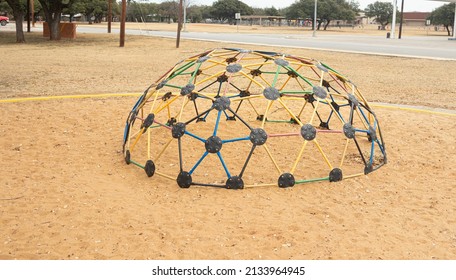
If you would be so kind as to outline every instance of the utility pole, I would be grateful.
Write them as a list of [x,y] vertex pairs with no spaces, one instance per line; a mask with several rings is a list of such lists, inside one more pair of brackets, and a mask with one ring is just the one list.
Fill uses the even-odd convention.
[[34,8],[34,0],[31,0],[31,13],[32,27],[35,27],[35,17],[34,13],[35,15]]
[[401,16],[400,23],[399,32],[398,39],[401,39],[402,34],[403,20],[404,3],[404,0],[402,0],[401,9]]
[[316,37],[317,21],[317,0],[315,0],[314,11],[314,20],[313,37]]
[[112,17],[112,0],[108,0],[108,29],[108,33],[111,33]]
[[183,0],[183,32],[184,32],[188,31],[186,29],[186,20],[187,22],[186,17],[187,1],[188,0]]
[[393,3],[393,14],[392,23],[391,34],[391,38],[394,39],[395,37],[396,18],[397,2],[397,0],[394,0]]
[[126,0],[122,0],[122,10],[120,28],[120,47],[124,47],[125,41],[125,31],[126,13]]
[[177,33],[176,44],[176,48],[179,48],[180,44],[180,40],[182,24],[182,16],[183,4],[183,0],[181,0],[179,1],[178,18]]
[[31,10],[31,1],[33,0],[27,0],[27,32],[30,33],[31,31],[31,27],[30,23],[31,24],[30,20]]

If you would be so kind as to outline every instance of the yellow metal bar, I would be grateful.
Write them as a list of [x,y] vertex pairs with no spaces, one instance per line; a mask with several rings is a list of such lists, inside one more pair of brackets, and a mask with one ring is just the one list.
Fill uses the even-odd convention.
[[290,172],[292,174],[294,173],[296,169],[298,164],[299,164],[300,160],[301,159],[308,141],[305,141],[303,144],[301,149],[294,163]]
[[250,69],[253,67],[261,66],[265,65],[269,65],[272,64],[272,61],[268,61],[270,62],[264,62],[266,63],[260,62],[251,64],[247,64],[242,67]]
[[266,109],[265,113],[263,117],[261,128],[265,129],[264,128],[264,125],[269,111],[273,103],[273,101],[269,100],[268,103],[268,105]]
[[272,155],[266,144],[263,145],[263,146],[265,149],[268,155],[275,166],[279,174],[282,174],[282,172],[280,168],[275,160]]
[[172,176],[159,172],[155,171],[155,175],[156,174],[162,177],[173,180],[173,181],[177,179],[174,177],[170,177]]
[[260,87],[264,89],[265,88],[264,85],[263,85],[259,83],[251,77],[246,74],[245,73],[241,71],[241,74],[250,80],[254,83],[258,85]]
[[359,173],[350,175],[345,176],[344,174],[343,179],[345,179],[352,178],[362,176],[366,174],[363,173]]
[[323,151],[321,147],[316,139],[313,140],[313,141],[322,155],[324,159],[332,171],[333,167],[330,162],[326,155]]
[[179,110],[179,115],[177,119],[179,121],[181,120],[184,109],[186,105],[190,100],[191,99],[185,98],[187,99],[183,99],[182,105],[180,111]]
[[277,183],[272,183],[268,184],[260,184],[254,185],[256,184],[250,185],[245,185],[244,188],[250,188],[265,187],[270,187],[277,186]]
[[[150,109],[149,113],[152,113],[155,108],[156,102],[158,98],[158,93],[157,96],[156,94],[152,103],[152,105]],[[158,106],[160,107],[163,102],[163,99]]]
[[144,128],[142,128],[139,133],[136,137],[136,138],[132,145],[130,149],[131,151],[132,153],[134,149],[140,138],[143,134],[144,132]]
[[278,100],[279,102],[285,109],[294,120],[301,126],[303,125],[301,121],[295,116],[282,100],[280,97]]
[[342,156],[342,157],[339,168],[342,168],[346,154],[348,147],[350,139],[348,139],[347,138],[346,143]]
[[147,158],[150,159],[151,159],[151,150],[150,152],[151,146],[151,136],[150,127],[147,131],[148,136],[147,145]]
[[272,87],[272,86],[268,81],[264,79],[262,75],[261,75],[258,77],[262,80],[264,80],[262,81],[270,87]]
[[170,140],[168,141],[160,152],[155,159],[156,162],[158,162],[158,161],[169,145],[170,145],[174,138],[170,138]]
[[316,114],[316,112],[319,106],[320,102],[316,102],[316,104],[311,117],[309,124],[312,124]]
[[156,114],[160,113],[161,111],[167,107],[168,107],[177,100],[180,96],[178,95],[176,96],[169,101],[163,106],[159,107],[155,113]]
[[260,115],[259,113],[253,105],[250,99],[247,99],[247,100],[251,106],[253,110],[254,110],[258,117],[259,114]]
[[207,81],[212,79],[213,78],[217,77],[224,73],[224,71],[222,71],[215,73],[215,74],[208,77],[204,79],[203,79],[194,85],[196,86],[201,84]]
[[282,91],[286,85],[287,85],[291,78],[291,76],[288,76],[288,77],[282,86],[279,90]]

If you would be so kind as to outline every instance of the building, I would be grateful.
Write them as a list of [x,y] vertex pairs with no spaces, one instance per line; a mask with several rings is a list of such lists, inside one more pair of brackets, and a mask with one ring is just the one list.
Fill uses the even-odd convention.
[[428,12],[404,12],[403,15],[403,25],[406,26],[423,27],[427,25],[427,19],[430,15],[432,13]]

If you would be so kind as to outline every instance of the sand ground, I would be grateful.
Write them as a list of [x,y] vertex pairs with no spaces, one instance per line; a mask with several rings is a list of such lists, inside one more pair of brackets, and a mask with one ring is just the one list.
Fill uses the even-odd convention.
[[[198,187],[179,189],[175,182],[159,177],[148,178],[142,170],[125,164],[121,146],[125,119],[136,101],[136,97],[120,97],[11,103],[0,103],[0,148],[2,152],[0,173],[0,259],[456,259],[456,166],[456,127],[454,114],[437,114],[381,108],[375,108],[384,133],[390,163],[370,175],[334,183],[323,182],[296,186],[291,189],[255,188],[236,191]],[[14,45],[14,34],[1,32],[0,58],[7,69],[0,77],[0,98],[79,94],[141,92],[179,60],[206,49],[223,46],[216,43],[183,41],[180,49],[174,49],[174,40],[128,36],[126,48],[119,48],[116,35],[80,35],[75,41],[47,42],[37,34],[27,36],[28,44]],[[455,90],[456,62],[374,56],[316,51],[274,48],[274,51],[297,54],[321,60],[351,78],[370,101],[416,105],[455,110]]]

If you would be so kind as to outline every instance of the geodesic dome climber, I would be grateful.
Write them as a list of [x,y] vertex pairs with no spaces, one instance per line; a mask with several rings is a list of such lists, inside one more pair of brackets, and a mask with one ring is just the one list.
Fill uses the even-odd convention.
[[129,114],[125,126],[123,149],[126,163],[135,165],[145,170],[147,176],[157,175],[176,181],[181,188],[187,188],[193,185],[241,189],[245,187],[266,186],[292,187],[297,184],[327,180],[331,182],[370,173],[386,163],[386,151],[378,120],[372,109],[357,87],[346,77],[327,65],[312,59],[280,53],[225,48],[207,51],[179,62],[152,85],[142,94]]

